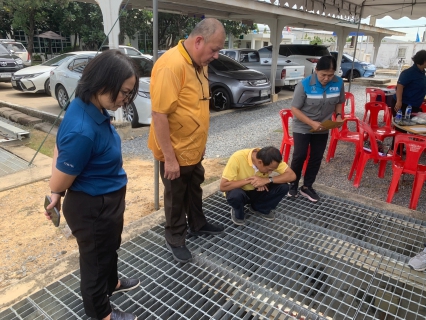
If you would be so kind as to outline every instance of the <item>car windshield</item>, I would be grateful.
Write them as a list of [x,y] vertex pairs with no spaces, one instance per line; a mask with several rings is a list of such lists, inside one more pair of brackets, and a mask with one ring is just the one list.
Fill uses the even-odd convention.
[[9,54],[9,51],[2,45],[0,45],[0,54]]
[[24,46],[20,43],[8,42],[3,42],[2,44],[9,50],[13,50],[15,52],[26,52],[26,50]]
[[151,73],[153,66],[153,61],[150,59],[141,57],[131,56],[130,58],[132,59],[135,64],[137,69],[138,69],[139,75],[141,77],[151,77]]
[[288,48],[290,50],[291,54],[296,55],[317,56],[323,56],[330,55],[329,51],[328,51],[327,47],[323,46],[309,45],[289,45]]
[[62,54],[47,61],[43,63],[42,64],[42,65],[47,66],[58,66],[67,61],[72,57],[76,55],[74,54]]
[[248,68],[244,66],[232,59],[224,55],[220,54],[219,53],[219,58],[215,60],[211,61],[209,65],[211,66],[218,71],[232,71],[247,70]]
[[344,54],[345,58],[351,61],[352,63],[353,59],[356,61],[354,62],[361,62],[361,61],[355,58],[355,60],[353,57],[347,54]]

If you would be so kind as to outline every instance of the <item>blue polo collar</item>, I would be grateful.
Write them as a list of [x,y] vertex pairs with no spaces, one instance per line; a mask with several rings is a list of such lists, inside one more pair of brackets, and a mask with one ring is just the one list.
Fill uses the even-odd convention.
[[77,97],[76,99],[78,103],[79,106],[84,109],[87,114],[99,125],[105,121],[110,121],[110,117],[107,111],[108,110],[102,109],[102,114],[100,113],[98,108],[91,102],[88,103],[90,104],[85,104],[81,99]]

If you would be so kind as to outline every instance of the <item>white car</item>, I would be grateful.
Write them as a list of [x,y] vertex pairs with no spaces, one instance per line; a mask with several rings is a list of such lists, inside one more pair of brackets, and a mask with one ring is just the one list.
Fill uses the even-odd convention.
[[40,93],[44,92],[48,95],[51,95],[50,88],[50,72],[57,67],[68,60],[80,52],[72,52],[63,54],[53,58],[39,65],[28,67],[15,72],[11,79],[12,87],[17,90],[24,92],[36,93]]
[[14,54],[20,57],[23,62],[24,67],[27,67],[31,66],[31,56],[23,44],[12,39],[0,39],[0,43],[8,50],[13,54]]
[[[52,96],[57,100],[60,107],[65,108],[69,100],[74,99],[77,86],[79,80],[85,67],[89,61],[95,57],[96,52],[83,52],[72,57],[65,63],[50,72],[50,88]],[[141,76],[139,80],[139,91],[134,101],[130,103],[127,107],[123,108],[123,115],[125,120],[131,122],[133,128],[143,125],[150,125],[151,121],[151,103],[149,91],[150,76],[153,63],[151,59],[141,56],[135,56],[130,59],[132,59],[139,70]],[[113,118],[115,113],[110,113]]]

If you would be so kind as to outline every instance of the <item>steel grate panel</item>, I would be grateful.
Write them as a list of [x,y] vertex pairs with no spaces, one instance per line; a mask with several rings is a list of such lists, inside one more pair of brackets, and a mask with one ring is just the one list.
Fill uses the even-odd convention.
[[12,153],[0,147],[0,177],[30,168],[29,163],[26,161],[18,157]]
[[[164,226],[158,226],[123,244],[119,252],[119,272],[124,277],[140,277],[142,286],[125,294],[113,295],[110,302],[117,308],[138,314],[139,319],[329,319],[426,319],[425,279],[424,274],[410,270],[404,263],[419,250],[418,245],[422,243],[426,228],[424,222],[386,212],[333,197],[323,196],[323,203],[313,204],[301,198],[294,200],[284,199],[278,207],[275,221],[269,223],[255,215],[249,215],[247,226],[235,227],[230,220],[229,208],[222,194],[218,192],[204,201],[204,210],[211,221],[225,225],[226,231],[225,235],[189,238],[187,242],[194,255],[194,263],[182,265],[174,262],[164,245]],[[78,270],[0,313],[0,319],[86,319],[81,301]]]

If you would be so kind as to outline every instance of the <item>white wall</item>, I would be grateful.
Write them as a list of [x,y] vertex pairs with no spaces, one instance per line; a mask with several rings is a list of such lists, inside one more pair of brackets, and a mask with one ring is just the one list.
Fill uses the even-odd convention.
[[[419,50],[426,50],[426,43],[402,42],[387,40],[381,43],[375,65],[380,68],[389,68],[398,69],[398,53],[399,49],[405,50],[404,65],[412,65],[411,57]],[[357,51],[360,50],[356,57],[362,60],[366,60],[365,54],[370,55],[371,59],[372,59],[374,52],[374,48],[373,43],[369,42],[367,43],[363,42],[359,42],[357,46]],[[346,47],[343,51],[353,55],[353,48],[348,48]],[[374,60],[369,62],[374,63]]]

